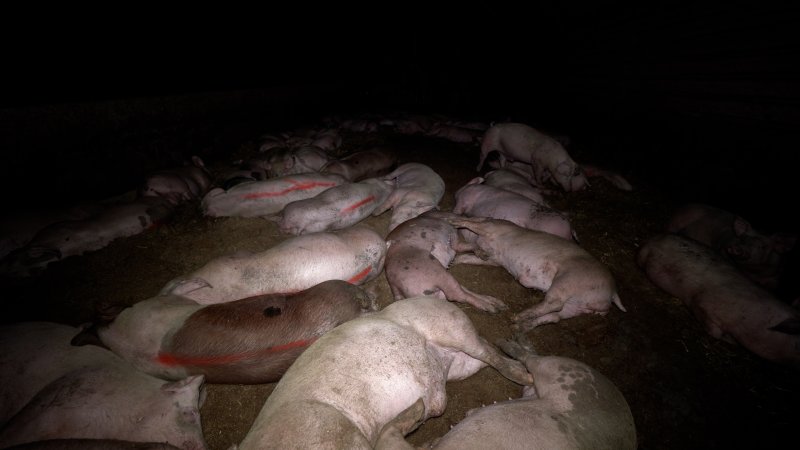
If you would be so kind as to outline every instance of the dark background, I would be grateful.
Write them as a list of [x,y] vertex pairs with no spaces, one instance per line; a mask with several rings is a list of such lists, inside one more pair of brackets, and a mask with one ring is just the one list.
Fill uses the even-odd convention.
[[323,115],[405,111],[448,114],[464,119],[519,121],[573,138],[569,152],[580,162],[593,163],[620,171],[636,185],[645,182],[688,200],[712,203],[743,215],[761,229],[798,229],[794,216],[800,105],[798,7],[749,2],[708,3],[684,2],[625,4],[616,2],[588,5],[552,1],[525,5],[526,9],[486,4],[443,11],[388,4],[385,11],[319,11],[307,4],[296,11],[55,11],[9,14],[3,37],[3,76],[0,127],[3,200],[9,209],[107,197],[134,188],[152,170],[181,163],[194,153],[209,161],[226,160],[232,151],[262,134],[318,122]]

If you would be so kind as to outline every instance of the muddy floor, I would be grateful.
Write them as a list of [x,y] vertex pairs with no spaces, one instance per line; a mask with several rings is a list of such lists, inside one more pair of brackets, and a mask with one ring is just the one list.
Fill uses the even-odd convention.
[[[612,269],[627,313],[614,309],[605,317],[582,317],[539,327],[528,334],[539,353],[573,357],[601,371],[620,388],[633,411],[640,449],[732,448],[782,448],[796,441],[797,407],[800,396],[800,378],[797,373],[757,358],[741,348],[710,338],[681,302],[652,285],[635,264],[636,250],[660,229],[676,200],[661,194],[647,184],[647,176],[625,173],[637,190],[623,193],[602,180],[595,180],[590,190],[576,193],[557,193],[548,198],[554,206],[568,212],[583,247]],[[170,223],[140,235],[117,241],[100,251],[56,263],[35,280],[3,280],[3,323],[25,320],[49,320],[76,325],[91,320],[93,305],[99,301],[130,304],[154,296],[169,279],[193,270],[213,258],[241,250],[262,251],[287,238],[270,222],[262,219],[204,218],[196,204],[181,206]],[[430,165],[446,181],[447,191],[440,208],[452,209],[454,192],[476,175],[477,148],[441,140],[378,133],[346,135],[342,153],[373,144],[390,144],[399,152],[399,163],[415,161]],[[225,449],[242,439],[275,384],[247,386],[233,385],[207,385],[208,397],[201,411],[205,435],[210,449]],[[462,305],[480,332],[491,341],[510,336],[510,316],[540,301],[543,294],[520,286],[503,268],[456,266],[450,270],[468,289],[502,298],[510,307],[500,314],[487,314]],[[448,405],[444,415],[430,419],[407,438],[418,446],[442,435],[471,408],[521,395],[521,388],[488,367],[466,380],[447,384]],[[392,297],[384,275],[366,284],[386,306]],[[390,212],[364,222],[385,236]],[[255,142],[245,142],[230,157],[234,159],[256,154]]]

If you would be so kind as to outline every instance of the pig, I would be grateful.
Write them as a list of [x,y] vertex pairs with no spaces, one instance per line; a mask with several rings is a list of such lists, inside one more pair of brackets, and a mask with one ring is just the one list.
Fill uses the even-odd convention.
[[184,202],[191,201],[201,198],[207,191],[211,184],[211,177],[202,160],[196,156],[192,156],[193,166],[175,168],[156,172],[148,177],[139,192],[142,197],[162,197],[174,206]]
[[306,174],[290,175],[263,181],[245,182],[234,186],[227,191],[220,188],[215,188],[208,192],[201,202],[201,207],[204,214],[211,217],[254,217],[274,215],[282,210],[287,205],[292,202],[313,197],[330,188],[341,185],[347,182],[342,176],[333,174],[315,174]]
[[455,195],[456,202],[452,213],[474,217],[486,217],[507,220],[527,229],[542,231],[569,240],[573,238],[573,230],[567,217],[563,214],[548,207],[516,193],[481,183],[485,180],[479,176],[457,191]]
[[445,191],[445,184],[441,177],[429,167],[420,163],[407,163],[400,166],[391,173],[384,177],[385,180],[392,180],[395,184],[395,188],[391,195],[372,213],[375,217],[390,209],[393,209],[388,230],[391,231],[401,223],[437,207]]
[[207,382],[217,383],[257,384],[277,381],[296,358],[317,338],[340,324],[377,308],[373,299],[359,287],[341,280],[329,280],[294,294],[268,294],[216,305],[202,305],[180,296],[159,296],[143,301],[123,310],[109,323],[94,326],[73,339],[73,344],[100,343],[145,373],[168,380],[177,380],[192,375],[204,375]]
[[768,289],[775,290],[778,286],[784,263],[784,257],[795,245],[798,236],[786,233],[777,233],[770,235],[765,235],[753,229],[749,222],[739,216],[718,208],[702,204],[693,203],[684,205],[673,213],[666,228],[668,232],[682,235],[713,248],[735,265],[751,280]]
[[510,191],[523,196],[530,200],[546,207],[550,207],[544,198],[541,190],[531,185],[527,177],[523,176],[512,170],[500,168],[486,173],[483,177],[483,184]]
[[337,130],[333,129],[324,129],[315,133],[311,145],[319,148],[327,152],[333,151],[339,148],[342,144],[342,139]]
[[764,359],[800,369],[800,311],[780,301],[767,291],[750,281],[738,270],[712,249],[685,237],[672,234],[662,234],[651,238],[637,253],[637,262],[652,282],[671,295],[681,299],[698,319],[703,322],[709,335],[727,342],[741,345]]
[[40,230],[26,246],[11,253],[0,266],[0,272],[10,276],[23,277],[32,275],[45,269],[50,263],[104,248],[116,239],[136,235],[159,224],[168,218],[173,213],[173,206],[160,197],[142,197],[134,201],[108,206],[95,215],[81,220],[59,222]]
[[527,125],[519,123],[501,123],[493,126],[485,133],[481,142],[481,156],[476,170],[480,171],[489,153],[495,151],[500,152],[501,166],[505,166],[505,161],[519,161],[531,164],[534,182],[537,186],[544,187],[547,182],[553,182],[568,192],[578,191],[587,187],[588,182],[579,165],[571,159],[564,147],[556,140]]
[[460,252],[473,251],[474,255],[468,254],[460,255],[455,259],[455,263],[494,265],[502,266],[525,287],[538,289],[547,292],[542,302],[512,317],[515,329],[527,331],[543,324],[553,323],[583,314],[607,315],[612,303],[622,311],[626,311],[617,292],[615,281],[608,269],[590,254],[575,243],[544,232],[522,228],[508,221],[484,218],[446,218],[448,222],[457,227],[466,228],[479,235],[474,243],[460,242],[455,249]]
[[160,443],[146,442],[148,443],[115,440],[103,439],[52,439],[41,441],[33,442],[10,447],[6,450],[179,450],[178,447],[165,443]]
[[366,119],[346,119],[340,123],[339,127],[345,130],[355,132],[377,132],[379,127],[378,123],[374,121]]
[[457,241],[458,237],[454,227],[439,218],[446,214],[435,211],[429,211],[417,217],[402,223],[387,236],[388,249],[385,266],[386,277],[395,300],[426,295],[448,300],[466,303],[483,311],[494,313],[507,308],[502,301],[494,297],[475,293],[460,284],[447,270],[456,253],[449,243]]
[[523,362],[534,378],[534,385],[523,387],[523,397],[490,405],[468,411],[466,418],[456,425],[431,448],[436,450],[505,449],[604,449],[633,450],[637,448],[636,428],[630,408],[621,392],[609,379],[591,367],[574,359],[557,356],[539,356],[516,342],[507,340],[498,343],[506,353]]
[[395,152],[387,148],[379,147],[375,147],[370,149],[354,153],[338,160],[331,160],[319,171],[322,173],[332,173],[341,175],[350,181],[355,182],[368,178],[376,177],[386,175],[396,164],[397,160],[397,156]]
[[370,215],[378,205],[382,204],[392,191],[394,187],[391,183],[375,178],[371,178],[358,183],[349,183],[334,187],[312,198],[292,202],[285,207],[279,222],[279,227],[282,232],[296,235],[317,232],[343,229],[359,222]]
[[83,368],[68,373],[46,386],[0,431],[0,442],[7,446],[53,439],[108,439],[139,442],[166,442],[184,450],[199,450],[207,448],[202,434],[199,410],[204,393],[202,389],[203,376],[195,376],[176,382],[169,383],[141,373],[129,366],[110,365]]
[[612,171],[595,166],[584,164],[582,164],[582,168],[586,177],[590,178],[597,177],[602,177],[618,189],[625,191],[632,191],[633,187],[627,180],[617,173]]
[[288,175],[318,172],[330,159],[323,149],[309,144],[288,150],[272,152],[264,163],[256,166],[263,168],[266,172],[269,178],[274,178]]
[[82,220],[97,214],[104,208],[100,203],[81,203],[74,206],[66,207],[52,207],[44,209],[12,212],[0,220],[0,259],[17,249],[22,247],[29,243],[36,233],[48,226],[60,222]]
[[437,124],[432,127],[427,133],[428,136],[443,138],[453,142],[471,144],[476,144],[483,133],[480,131],[453,125]]
[[385,433],[386,425],[410,410],[423,419],[442,414],[446,405],[445,381],[465,379],[488,364],[513,381],[527,386],[533,382],[530,375],[519,362],[506,357],[480,337],[466,314],[452,303],[431,297],[419,297],[396,302],[375,313],[349,321],[333,329],[310,346],[292,365],[270,395],[246,436],[239,446],[239,450],[279,448],[322,448],[372,449],[387,443],[382,438],[397,439],[412,427],[397,427],[393,433]]
[[347,281],[353,284],[362,284],[376,277],[382,271],[387,248],[385,240],[374,231],[364,226],[355,226],[340,231],[313,233],[290,238],[267,250],[257,253],[242,252],[214,259],[194,272],[172,280],[161,290],[161,295],[171,294],[184,296],[201,304],[222,303],[270,293],[290,293],[307,289],[324,281],[337,279]]
[[268,135],[264,135],[260,137],[261,143],[259,146],[259,152],[263,153],[270,151],[274,149],[285,147],[285,140],[282,136]]
[[77,347],[70,345],[70,340],[81,330],[71,326],[47,322],[25,322],[0,327],[0,435],[0,441],[5,446],[50,439],[85,438],[126,440],[148,442],[155,440],[170,443],[180,448],[205,449],[199,418],[199,408],[203,398],[202,375],[167,384],[137,370],[112,352],[95,346]]

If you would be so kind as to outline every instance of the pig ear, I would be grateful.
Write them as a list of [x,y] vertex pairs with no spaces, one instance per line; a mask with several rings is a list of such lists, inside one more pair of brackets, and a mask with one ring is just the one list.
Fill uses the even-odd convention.
[[769,238],[771,246],[776,252],[781,253],[785,253],[790,251],[795,246],[797,239],[797,235],[786,233],[776,233]]
[[467,183],[468,185],[475,184],[481,184],[486,180],[482,177],[475,177]]
[[161,387],[161,390],[166,393],[173,394],[177,394],[187,390],[198,389],[198,390],[202,387],[204,380],[204,375],[193,375],[177,381],[164,383]]
[[746,220],[742,218],[737,216],[734,220],[733,226],[736,236],[740,236],[752,230],[751,225]]
[[205,166],[201,158],[195,155],[193,155],[191,159],[192,159],[193,164],[198,167],[205,168]]
[[794,335],[800,335],[800,319],[790,318],[774,326],[769,328],[769,330],[775,331],[787,334]]

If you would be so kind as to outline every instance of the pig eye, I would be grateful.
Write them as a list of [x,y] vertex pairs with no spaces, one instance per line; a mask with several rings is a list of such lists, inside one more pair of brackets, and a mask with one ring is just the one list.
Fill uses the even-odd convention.
[[277,307],[273,307],[271,306],[266,308],[263,312],[264,316],[267,317],[273,317],[281,315],[281,309]]

